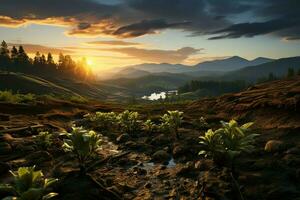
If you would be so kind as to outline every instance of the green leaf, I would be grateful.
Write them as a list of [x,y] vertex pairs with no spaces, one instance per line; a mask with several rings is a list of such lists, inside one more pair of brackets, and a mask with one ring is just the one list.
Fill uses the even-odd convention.
[[22,194],[21,197],[22,200],[39,200],[41,199],[43,195],[43,190],[44,192],[43,188],[30,188],[30,189]]
[[43,196],[42,200],[47,200],[52,198],[59,195],[57,194],[59,193],[50,193],[48,194],[44,196]]
[[242,125],[241,128],[243,129],[247,129],[251,127],[254,123],[253,122],[249,122],[247,123]]
[[59,180],[57,179],[51,178],[47,179],[47,177],[44,182],[44,188],[46,188],[55,183]]

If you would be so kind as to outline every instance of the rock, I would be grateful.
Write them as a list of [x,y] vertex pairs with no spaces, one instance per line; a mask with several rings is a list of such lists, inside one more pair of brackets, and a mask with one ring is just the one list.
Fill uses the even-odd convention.
[[10,167],[8,164],[4,162],[0,162],[0,175],[7,173],[9,171]]
[[29,145],[17,144],[15,148],[17,151],[27,152],[31,152],[36,150],[35,149],[32,145]]
[[40,163],[51,160],[52,158],[52,156],[46,151],[39,151],[32,153],[25,157],[25,158],[28,162],[33,164],[38,163]]
[[152,186],[153,185],[149,182],[147,182],[144,186],[145,188],[150,189]]
[[170,141],[168,137],[169,136],[163,135],[165,134],[161,134],[156,137],[152,139],[151,144],[157,146],[166,145],[170,143]]
[[272,153],[274,153],[279,152],[283,150],[284,146],[283,142],[278,140],[271,140],[267,142],[264,149],[265,149],[265,151]]
[[11,148],[10,144],[9,144],[6,142],[1,142],[0,145],[0,155],[3,155],[8,154],[12,152],[12,148]]
[[183,146],[179,145],[178,145],[176,146],[175,146],[172,152],[174,158],[177,158],[184,154],[185,150]]
[[210,170],[213,166],[214,164],[212,160],[208,160],[207,159],[203,160],[200,160],[196,162],[194,167],[196,168],[194,169],[197,169],[201,171],[206,171]]
[[4,133],[6,134],[1,134],[0,136],[0,140],[7,142],[10,142],[14,140],[14,139],[10,134]]
[[139,175],[146,175],[147,174],[147,170],[144,169],[139,167],[134,167],[133,170],[134,170],[134,174]]
[[194,177],[195,176],[195,172],[194,163],[190,161],[188,162],[182,167],[181,167],[177,173],[178,176],[190,177]]
[[284,153],[289,154],[300,155],[300,148],[298,147],[294,147],[289,149]]
[[129,134],[125,133],[123,134],[121,134],[118,138],[117,136],[117,140],[116,138],[117,143],[122,143],[127,142],[130,138]]
[[152,160],[155,162],[161,162],[159,163],[167,161],[170,159],[170,155],[165,151],[164,150],[160,150],[156,152],[152,155]]
[[281,159],[284,160],[286,164],[290,166],[294,166],[296,167],[300,165],[300,160],[299,156],[298,156],[294,154],[287,154]]

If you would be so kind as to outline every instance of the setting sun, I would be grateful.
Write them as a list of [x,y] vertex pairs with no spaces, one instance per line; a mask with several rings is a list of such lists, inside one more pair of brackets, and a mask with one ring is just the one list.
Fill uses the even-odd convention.
[[90,59],[87,59],[87,63],[90,67],[91,66],[95,63]]

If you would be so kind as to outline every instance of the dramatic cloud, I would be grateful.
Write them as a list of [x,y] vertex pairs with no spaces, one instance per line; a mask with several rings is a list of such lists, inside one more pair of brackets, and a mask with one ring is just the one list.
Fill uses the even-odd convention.
[[115,0],[110,2],[102,0],[45,0],[41,1],[33,0],[1,0],[0,13],[0,26],[11,27],[19,27],[30,23],[51,25],[58,26],[65,26],[68,28],[66,34],[70,36],[89,37],[95,37],[104,35],[119,38],[139,37],[148,34],[158,33],[166,29],[179,29],[185,31],[192,36],[207,35],[211,39],[217,39],[247,37],[268,34],[290,40],[297,40],[300,36],[300,0],[228,0],[224,1],[216,0]]
[[136,46],[141,45],[140,43],[130,42],[128,42],[120,40],[111,40],[107,41],[96,41],[86,42],[86,44],[96,46],[100,46],[104,45],[111,46]]
[[127,55],[127,56],[142,60],[142,61],[160,63],[180,63],[182,62],[190,56],[198,53],[203,49],[197,49],[189,47],[185,47],[177,50],[166,50],[150,49],[130,48],[121,48],[101,49],[104,51],[109,51],[116,52]]
[[222,35],[214,37],[208,38],[212,40],[215,39],[231,38],[248,37],[252,37],[257,35],[261,35],[271,33],[280,30],[289,29],[287,28],[295,27],[300,25],[300,21],[291,19],[289,20],[282,19],[279,19],[275,20],[271,20],[266,22],[252,23],[244,23],[236,24],[224,29],[217,31],[213,32],[213,34],[222,34]]
[[144,20],[138,23],[132,24],[118,28],[113,34],[119,37],[124,38],[136,37],[141,36],[147,34],[152,34],[157,33],[158,30],[160,30],[168,28],[172,28],[181,27],[185,25],[189,24],[189,22],[175,23],[168,23],[163,20]]

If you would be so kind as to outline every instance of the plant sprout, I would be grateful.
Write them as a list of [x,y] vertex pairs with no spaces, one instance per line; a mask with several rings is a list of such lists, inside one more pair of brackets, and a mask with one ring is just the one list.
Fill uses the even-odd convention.
[[81,172],[85,172],[87,162],[94,156],[96,155],[96,152],[100,147],[101,140],[99,136],[93,131],[88,131],[84,129],[81,127],[74,127],[71,129],[73,129],[71,133],[66,133],[68,139],[64,139],[64,142],[63,147],[66,152],[71,152],[76,156],[79,163]]
[[9,191],[12,195],[5,198],[3,199],[6,200],[12,199],[21,200],[47,200],[52,198],[53,197],[59,195],[56,193],[50,192],[49,194],[48,190],[49,186],[53,184],[58,181],[58,179],[48,178],[50,179],[45,179],[43,174],[41,170],[36,171],[34,166],[32,167],[21,167],[15,172],[10,171],[14,178],[14,184],[12,185],[7,184],[5,185],[0,185],[0,190],[2,190]]
[[132,135],[136,133],[140,130],[141,126],[141,123],[139,119],[139,114],[136,112],[131,112],[127,110],[120,114],[119,113],[118,120],[122,130],[127,133]]
[[176,136],[177,139],[179,139],[179,136],[178,129],[180,126],[182,122],[183,116],[183,112],[180,112],[176,110],[177,111],[168,111],[168,113],[163,115],[161,118],[162,124],[161,122],[161,127],[160,125],[161,130],[166,131],[174,132]]

